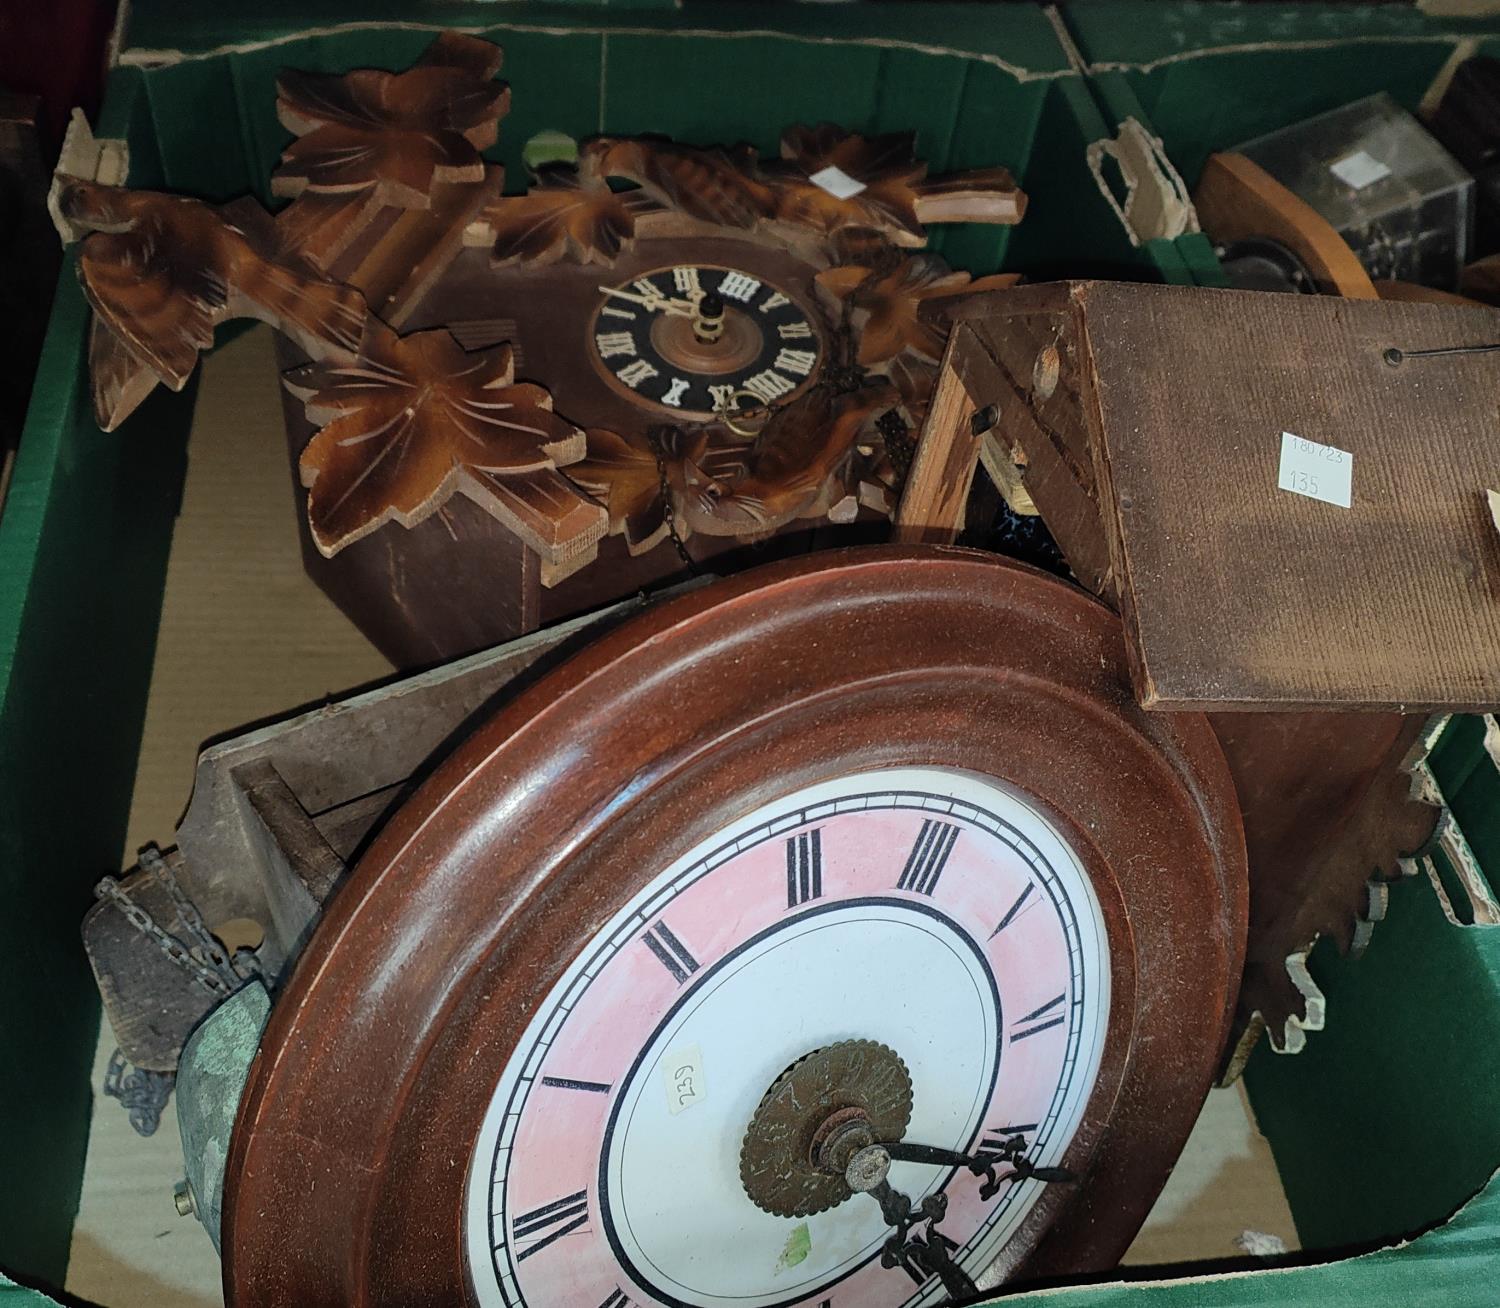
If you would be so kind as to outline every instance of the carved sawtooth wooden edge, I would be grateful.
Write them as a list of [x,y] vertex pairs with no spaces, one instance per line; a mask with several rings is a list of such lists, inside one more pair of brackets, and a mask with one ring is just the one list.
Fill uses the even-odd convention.
[[[1293,1053],[1322,1020],[1321,1001],[1305,970],[1306,955],[1316,937],[1328,934],[1343,949],[1362,949],[1383,905],[1381,882],[1402,875],[1403,863],[1433,835],[1440,811],[1428,795],[1414,794],[1408,748],[1424,719],[1392,713],[1292,712],[1212,715],[1235,781],[1244,820],[1251,873],[1249,962],[1228,1078],[1237,1075],[1261,1031],[1271,1027],[1279,1047]],[[1039,286],[1004,291],[927,309],[956,321],[949,352],[966,393],[964,407],[995,408],[996,431],[1079,582],[1118,608],[1109,542],[1099,503],[1090,426],[1097,419],[1081,326],[1066,286]]]
[[1299,256],[1322,290],[1353,299],[1377,299],[1377,292],[1368,274],[1347,243],[1320,213],[1246,157],[1232,152],[1210,155],[1192,198],[1203,230],[1218,244],[1254,237],[1266,237],[1280,242]]
[[[1406,861],[1430,839],[1442,810],[1414,797],[1409,754],[1425,723],[1420,715],[1325,713],[1211,714],[1242,798],[1252,872],[1251,927],[1237,1022],[1244,1048],[1231,1056],[1225,1080],[1237,1076],[1262,1026],[1278,1052],[1299,1052],[1308,1032],[1322,1029],[1322,1000],[1305,969],[1305,959],[1318,938],[1330,937],[1342,953],[1361,953],[1377,920],[1384,916],[1386,883],[1403,875]],[[1270,869],[1294,869],[1271,876]]]
[[[248,316],[271,324],[294,339],[314,358],[348,355],[357,347],[366,309],[357,291],[335,283],[278,252],[271,219],[251,200],[219,208],[191,198],[105,186],[67,178],[58,190],[58,207],[70,222],[91,232],[78,244],[78,275],[97,320],[116,340],[106,342],[95,332],[90,355],[100,368],[94,382],[95,414],[106,431],[116,427],[149,392],[142,369],[174,390],[182,390],[220,322]],[[120,351],[136,362],[130,367]]]

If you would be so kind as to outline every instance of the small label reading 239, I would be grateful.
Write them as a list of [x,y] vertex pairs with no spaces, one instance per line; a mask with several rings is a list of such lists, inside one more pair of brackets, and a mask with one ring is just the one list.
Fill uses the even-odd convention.
[[706,1097],[706,1086],[701,1049],[697,1044],[691,1044],[671,1052],[662,1062],[662,1074],[667,1096],[668,1111],[674,1116],[699,1103]]

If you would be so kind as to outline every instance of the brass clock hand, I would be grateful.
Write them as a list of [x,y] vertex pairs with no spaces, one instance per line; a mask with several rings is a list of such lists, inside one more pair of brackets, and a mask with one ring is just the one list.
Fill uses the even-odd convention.
[[685,300],[675,300],[660,296],[649,296],[632,293],[622,289],[601,285],[597,288],[605,294],[641,305],[651,312],[664,312],[680,316],[696,317],[697,312],[693,302]]

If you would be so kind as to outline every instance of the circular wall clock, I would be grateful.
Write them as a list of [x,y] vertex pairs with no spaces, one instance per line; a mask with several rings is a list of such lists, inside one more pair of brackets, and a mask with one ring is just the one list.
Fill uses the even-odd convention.
[[329,907],[271,1015],[232,1137],[225,1205],[226,1286],[231,1304],[468,1305],[484,1308],[940,1304],[1008,1278],[1099,1269],[1116,1261],[1145,1215],[1194,1121],[1227,1033],[1243,951],[1246,897],[1243,839],[1226,764],[1202,716],[1143,714],[1131,696],[1117,618],[1081,592],[1026,568],[967,551],[884,549],[819,554],[697,589],[601,637],[477,728],[386,826]]

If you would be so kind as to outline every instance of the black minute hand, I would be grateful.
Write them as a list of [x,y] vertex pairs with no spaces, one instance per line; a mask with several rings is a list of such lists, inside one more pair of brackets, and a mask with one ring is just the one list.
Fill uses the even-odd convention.
[[[985,1177],[980,1196],[986,1200],[994,1195],[1002,1181],[1011,1179],[1034,1180],[1046,1183],[1068,1183],[1078,1180],[1073,1171],[1059,1167],[1037,1167],[1024,1157],[1025,1141],[1023,1136],[1015,1135],[995,1150],[972,1155],[944,1148],[903,1141],[883,1146],[891,1160],[943,1166],[965,1167],[976,1175]],[[996,1176],[996,1164],[1006,1163],[1011,1170],[1003,1175]]]

